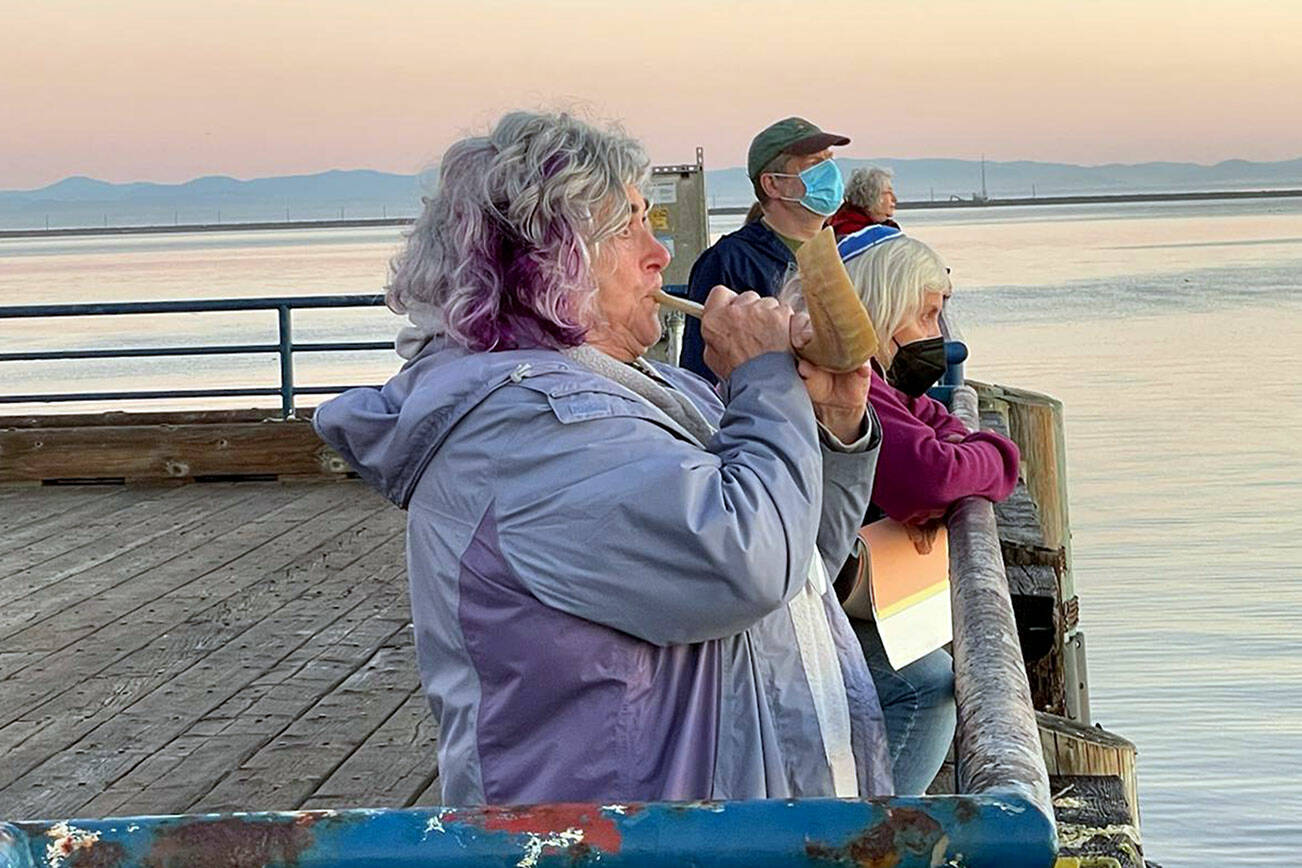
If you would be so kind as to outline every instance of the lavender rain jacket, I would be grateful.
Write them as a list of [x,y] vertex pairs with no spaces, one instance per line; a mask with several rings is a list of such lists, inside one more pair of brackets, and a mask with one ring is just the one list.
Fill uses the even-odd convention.
[[417,653],[424,688],[441,729],[438,760],[445,804],[721,799],[890,794],[890,768],[881,711],[862,652],[821,568],[835,575],[849,549],[871,493],[879,437],[876,419],[868,452],[834,452],[821,443],[809,401],[789,354],[771,353],[751,360],[734,371],[722,402],[702,379],[679,368],[656,366],[719,430],[705,447],[647,400],[553,351],[470,353],[436,339],[380,389],[354,389],[322,405],[313,418],[318,433],[389,499],[408,510],[408,563]]

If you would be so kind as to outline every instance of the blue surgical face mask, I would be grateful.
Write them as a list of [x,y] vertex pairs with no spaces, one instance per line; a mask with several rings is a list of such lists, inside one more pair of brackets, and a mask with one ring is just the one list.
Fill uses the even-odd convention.
[[804,184],[805,192],[802,198],[778,197],[786,201],[796,201],[811,212],[826,217],[835,213],[841,205],[844,195],[844,181],[840,170],[834,160],[829,158],[806,169],[797,175],[786,173],[770,173],[781,177],[798,177]]

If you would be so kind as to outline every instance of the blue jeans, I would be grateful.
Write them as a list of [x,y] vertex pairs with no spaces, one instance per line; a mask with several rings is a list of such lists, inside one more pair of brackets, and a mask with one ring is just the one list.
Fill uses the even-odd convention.
[[946,651],[938,649],[896,671],[890,665],[874,622],[850,618],[850,622],[863,649],[884,714],[896,793],[902,795],[923,794],[942,765],[955,731],[956,718],[952,659]]

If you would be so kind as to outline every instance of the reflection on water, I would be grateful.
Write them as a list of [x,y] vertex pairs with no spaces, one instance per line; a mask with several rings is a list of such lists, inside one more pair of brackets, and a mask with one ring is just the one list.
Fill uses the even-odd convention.
[[[955,270],[954,312],[973,348],[972,375],[1056,395],[1065,402],[1075,568],[1089,648],[1093,706],[1097,721],[1138,743],[1145,838],[1152,857],[1171,866],[1291,865],[1302,842],[1296,768],[1302,753],[1302,663],[1296,644],[1302,629],[1302,454],[1297,444],[1302,413],[1302,202],[1268,202],[912,212],[901,215],[907,230],[934,245]],[[398,239],[397,229],[263,235],[187,236],[47,242],[0,242],[0,303],[376,292]],[[228,360],[85,362],[0,367],[4,393],[70,388],[135,388],[276,382],[274,356]],[[0,324],[4,348],[263,341],[274,337],[274,316],[266,312],[201,319],[193,315],[140,317],[127,321]],[[397,319],[382,310],[296,313],[296,337],[302,341],[389,338]],[[336,359],[298,358],[299,379],[315,383],[378,381],[397,367],[392,356],[382,353]]]
[[1302,422],[1302,388],[1292,373],[1302,361],[1302,295],[1295,285],[1287,300],[1261,306],[1086,320],[1093,299],[1063,309],[1063,325],[996,323],[967,329],[978,352],[974,374],[1055,394],[1065,402],[1075,568],[1090,651],[1090,676],[1096,720],[1138,743],[1144,829],[1154,858],[1171,865],[1289,865],[1302,836],[1295,793],[1302,738],[1299,718],[1302,672],[1296,637],[1302,632],[1302,506],[1302,454],[1295,434]]

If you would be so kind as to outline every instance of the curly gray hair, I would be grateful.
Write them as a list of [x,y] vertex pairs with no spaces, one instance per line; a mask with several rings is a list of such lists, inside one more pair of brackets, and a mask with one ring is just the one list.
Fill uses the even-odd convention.
[[650,161],[640,144],[616,128],[599,129],[569,115],[513,112],[501,118],[488,136],[468,138],[451,145],[441,163],[437,187],[408,236],[406,246],[392,261],[386,300],[393,312],[407,314],[424,335],[441,333],[469,349],[479,351],[537,346],[559,349],[582,344],[596,285],[591,269],[602,243],[626,226],[630,211],[627,185],[643,191],[650,176]]
[[865,211],[875,206],[893,177],[893,171],[878,167],[864,167],[853,171],[846,186],[845,199],[853,206]]

